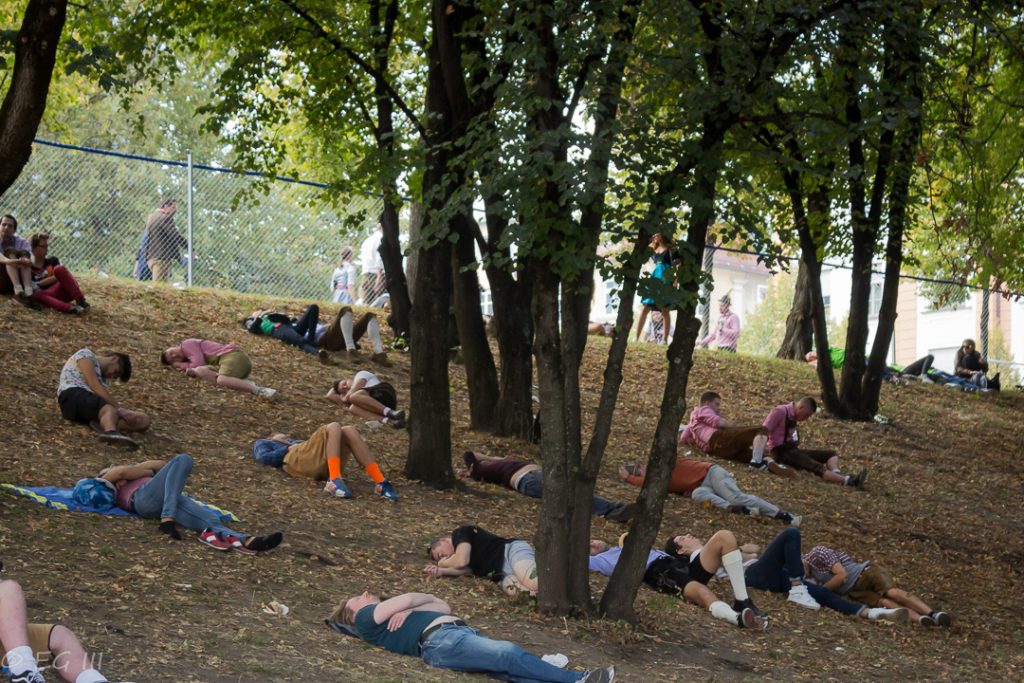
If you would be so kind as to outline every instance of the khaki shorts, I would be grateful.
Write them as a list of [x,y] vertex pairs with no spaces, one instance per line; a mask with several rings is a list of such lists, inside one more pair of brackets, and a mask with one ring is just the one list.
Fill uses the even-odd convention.
[[874,565],[869,565],[860,575],[854,587],[850,589],[847,595],[850,599],[872,607],[878,607],[886,592],[895,587],[894,583],[886,573]]
[[282,469],[291,476],[311,478],[320,481],[326,480],[329,475],[329,469],[327,465],[327,452],[328,430],[326,425],[317,429],[306,441],[290,447],[284,459]]
[[49,642],[51,632],[54,627],[54,624],[27,624],[28,643],[37,661],[44,661],[49,660],[51,655]]
[[239,379],[246,379],[251,372],[252,366],[249,358],[244,351],[237,349],[219,357],[216,365],[219,375],[223,375]]

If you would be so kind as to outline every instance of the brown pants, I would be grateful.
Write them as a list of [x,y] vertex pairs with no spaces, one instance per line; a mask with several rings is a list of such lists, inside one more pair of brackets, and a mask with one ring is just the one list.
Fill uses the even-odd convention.
[[870,564],[861,574],[853,587],[849,590],[847,595],[850,599],[872,607],[880,606],[881,601],[887,591],[895,587],[895,585],[889,576],[882,569]]
[[[338,352],[346,350],[346,345],[340,324],[342,318],[346,312],[353,312],[350,307],[344,306],[338,313],[329,327],[320,338],[319,345],[323,350]],[[353,340],[358,341],[366,332],[369,321],[377,316],[371,312],[366,312],[353,322]]]
[[777,447],[771,451],[772,457],[779,463],[798,469],[809,471],[820,477],[825,473],[827,461],[833,457],[837,457],[838,453],[833,450],[819,450],[803,449],[796,447]]
[[744,427],[724,428],[715,431],[709,442],[707,454],[712,456],[730,460],[741,463],[749,463],[752,458],[752,443],[754,438],[759,435],[767,435],[767,429],[763,426],[748,426]]

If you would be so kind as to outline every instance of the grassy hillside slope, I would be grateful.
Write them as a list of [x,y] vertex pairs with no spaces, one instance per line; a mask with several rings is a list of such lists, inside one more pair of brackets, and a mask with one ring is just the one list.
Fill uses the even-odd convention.
[[[287,307],[290,303],[202,290],[185,292],[111,280],[83,279],[93,310],[85,318],[34,312],[0,300],[3,359],[0,482],[67,485],[110,464],[189,452],[196,460],[189,491],[239,514],[243,531],[286,533],[283,547],[260,557],[217,552],[190,538],[178,543],[157,533],[155,522],[51,511],[15,496],[0,493],[0,558],[30,596],[30,618],[64,623],[78,632],[111,677],[157,682],[484,680],[428,669],[418,659],[391,655],[326,630],[322,621],[339,600],[366,589],[387,594],[413,590],[437,593],[487,635],[514,640],[537,652],[565,652],[573,666],[616,663],[623,681],[718,680],[1021,680],[1024,547],[1021,496],[1024,397],[1017,392],[981,397],[934,386],[884,387],[881,410],[890,425],[847,423],[818,415],[801,432],[802,441],[838,448],[848,471],[867,463],[871,472],[866,492],[826,485],[806,475],[791,481],[725,463],[745,489],[804,516],[805,547],[824,542],[884,566],[898,582],[958,619],[949,631],[875,624],[788,605],[782,596],[753,594],[773,620],[769,633],[747,633],[723,624],[697,608],[641,588],[641,626],[540,617],[526,600],[509,601],[488,581],[430,579],[422,574],[426,542],[468,520],[505,535],[531,536],[539,505],[512,492],[477,483],[443,493],[401,478],[408,438],[403,430],[370,430],[320,399],[333,377],[353,374],[356,364],[333,369],[274,340],[249,336],[236,321],[254,307]],[[91,432],[60,419],[54,396],[60,366],[71,353],[81,347],[127,350],[136,362],[132,382],[113,388],[121,402],[153,414],[156,423],[137,456],[99,443]],[[402,497],[396,505],[374,496],[368,478],[349,464],[346,475],[356,499],[332,500],[317,485],[256,464],[250,456],[251,440],[277,430],[302,437],[331,419],[358,426]],[[725,415],[744,422],[760,421],[773,405],[817,390],[813,370],[800,364],[699,351],[688,388],[688,406],[707,387],[723,393]],[[616,480],[616,466],[646,454],[657,413],[666,361],[657,347],[636,346],[628,352],[623,390],[598,491],[609,499],[630,500],[638,490]],[[254,378],[281,391],[273,402],[214,388],[159,365],[158,350],[189,335],[239,342],[254,360]],[[705,537],[719,528],[733,529],[743,542],[766,543],[783,528],[778,522],[727,514],[672,496],[660,538],[688,531]],[[455,461],[465,449],[538,457],[536,446],[469,432],[464,373],[452,366]],[[595,338],[588,347],[582,396],[591,415],[597,400],[607,340]],[[392,355],[396,366],[381,373],[407,403],[408,357]],[[596,518],[593,534],[612,542],[625,528]],[[287,618],[263,614],[260,605],[276,599],[292,608]]]

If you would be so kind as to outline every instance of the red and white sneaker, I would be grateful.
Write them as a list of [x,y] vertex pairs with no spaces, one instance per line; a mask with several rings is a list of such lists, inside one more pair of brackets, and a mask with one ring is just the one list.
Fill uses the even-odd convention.
[[216,532],[209,529],[199,534],[198,539],[201,542],[219,551],[229,551],[233,546],[227,541],[220,538]]
[[224,540],[233,549],[244,554],[256,554],[256,551],[247,547],[241,539],[235,536],[229,535]]

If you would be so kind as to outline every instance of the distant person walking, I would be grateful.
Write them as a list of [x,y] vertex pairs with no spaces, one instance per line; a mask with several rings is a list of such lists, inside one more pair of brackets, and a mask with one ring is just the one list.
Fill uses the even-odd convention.
[[378,229],[361,244],[360,255],[362,274],[362,293],[363,303],[368,306],[378,306],[377,300],[384,294],[386,288],[383,262],[379,252],[383,233]]
[[180,260],[182,249],[187,246],[187,240],[177,229],[174,219],[177,208],[176,199],[165,199],[159,207],[148,216],[143,238],[146,263],[151,273],[152,279],[156,281],[171,281],[173,265]]
[[728,294],[720,298],[719,311],[719,317],[714,330],[698,343],[706,349],[712,342],[717,342],[717,350],[736,353],[741,327],[739,317],[731,309],[731,299]]
[[344,246],[341,251],[339,262],[331,277],[332,302],[350,305],[355,303],[355,295],[357,284],[357,274],[353,259],[353,249],[349,246]]

